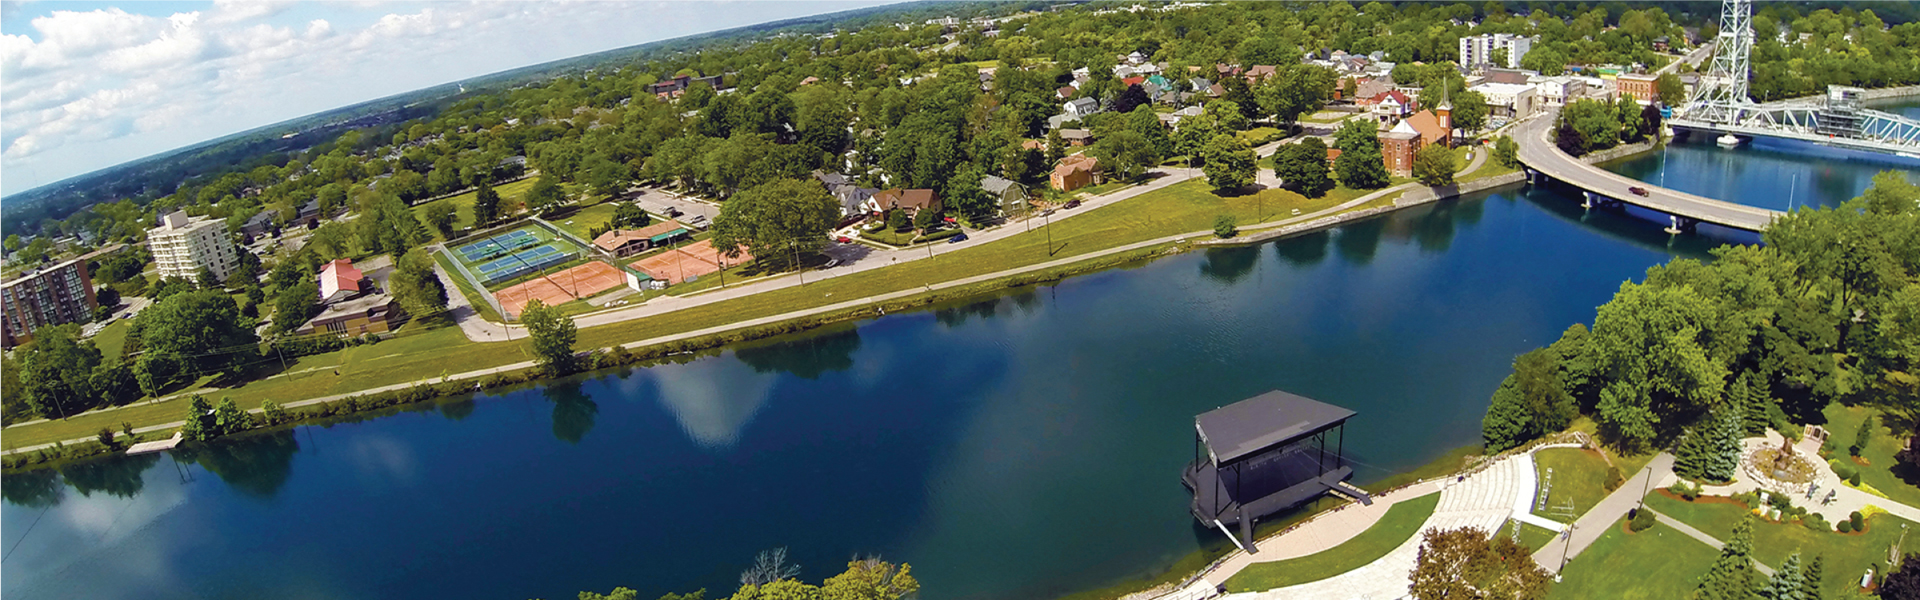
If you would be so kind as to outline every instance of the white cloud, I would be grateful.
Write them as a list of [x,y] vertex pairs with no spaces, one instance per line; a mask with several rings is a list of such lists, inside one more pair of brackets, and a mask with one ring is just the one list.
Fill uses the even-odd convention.
[[328,3],[297,5],[282,1],[218,0],[205,10],[167,15],[138,14],[143,5],[85,11],[8,3],[8,21],[29,17],[30,33],[0,36],[0,166],[35,176],[0,178],[0,192],[11,193],[114,164],[263,125],[376,98],[517,67],[681,35],[879,3],[872,0],[824,0],[809,2],[534,2]]

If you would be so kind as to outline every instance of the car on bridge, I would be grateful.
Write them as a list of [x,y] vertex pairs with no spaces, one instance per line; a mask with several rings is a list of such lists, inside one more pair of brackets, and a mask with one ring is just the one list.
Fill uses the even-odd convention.
[[1638,186],[1632,186],[1628,190],[1635,195],[1645,197],[1649,196],[1650,192],[1646,188]]

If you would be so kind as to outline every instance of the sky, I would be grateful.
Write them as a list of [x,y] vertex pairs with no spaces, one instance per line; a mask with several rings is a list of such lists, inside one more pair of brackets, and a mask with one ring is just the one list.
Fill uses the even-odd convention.
[[11,194],[150,155],[301,116],[426,87],[583,54],[758,23],[891,3],[898,0],[698,1],[516,0],[385,2],[376,0],[157,2],[51,2],[0,0],[0,194]]

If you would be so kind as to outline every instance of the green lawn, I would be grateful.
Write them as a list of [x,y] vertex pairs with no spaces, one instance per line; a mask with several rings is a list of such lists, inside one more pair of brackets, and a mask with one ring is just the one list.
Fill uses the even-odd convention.
[[[425,203],[412,208],[425,225],[425,207],[442,203],[451,203],[456,207],[454,229],[457,230],[475,225],[472,208],[477,196],[476,190]],[[500,196],[503,210],[518,201],[534,184],[537,178],[531,177],[496,186],[495,190]],[[438,240],[437,232],[433,232]]]
[[1557,534],[1550,530],[1534,525],[1509,520],[1496,535],[1512,537],[1515,526],[1520,528],[1519,542],[1532,551],[1537,551],[1553,540]]
[[[1611,526],[1598,540],[1570,562],[1562,572],[1562,580],[1553,587],[1550,598],[1576,600],[1600,599],[1635,600],[1672,600],[1688,597],[1698,580],[1718,555],[1718,550],[1669,527],[1658,526],[1636,534],[1627,534],[1618,526]],[[1839,577],[1830,565],[1827,572]]]
[[600,203],[585,208],[563,218],[555,219],[549,219],[555,226],[583,240],[591,242],[594,236],[590,235],[590,228],[604,226],[612,221],[616,205],[612,203]]
[[[1913,523],[1891,515],[1879,514],[1870,518],[1867,534],[1845,535],[1829,530],[1814,531],[1798,523],[1782,523],[1756,522],[1754,530],[1754,558],[1771,567],[1779,567],[1791,553],[1800,552],[1804,563],[1814,555],[1824,555],[1824,580],[1822,588],[1827,597],[1840,597],[1852,591],[1861,573],[1886,558],[1888,549],[1901,538],[1903,527],[1910,527]],[[1667,497],[1657,492],[1648,496],[1646,503],[1656,511],[1688,524],[1718,539],[1728,540],[1736,524],[1750,513],[1743,505],[1718,502],[1687,502]],[[1920,537],[1908,543],[1908,547],[1920,547]]]
[[1859,424],[1870,415],[1879,415],[1877,410],[1864,407],[1848,407],[1835,403],[1823,411],[1829,422],[1825,424],[1836,451],[1832,457],[1845,461],[1859,469],[1863,483],[1880,491],[1889,499],[1912,506],[1920,506],[1920,489],[1895,473],[1893,468],[1897,463],[1894,457],[1904,440],[1900,437],[1892,434],[1883,419],[1878,422],[1871,440],[1860,455],[1868,464],[1863,466],[1851,461],[1846,450],[1854,441]]
[[[1271,190],[1227,198],[1212,193],[1203,180],[1178,183],[1119,203],[1093,208],[1052,225],[1051,241],[1037,221],[1033,229],[990,244],[971,246],[928,260],[921,260],[677,311],[666,317],[630,321],[579,330],[578,348],[598,348],[759,318],[1060,259],[1170,235],[1210,231],[1218,214],[1237,214],[1243,227],[1256,223],[1256,213],[1270,220],[1288,218],[1295,207],[1303,214],[1331,207],[1360,193],[1339,188],[1320,198],[1308,199],[1288,190]],[[456,327],[429,329],[412,324],[403,329],[402,337],[379,344],[300,358],[292,370],[326,367],[329,377],[299,377],[254,381],[224,392],[245,408],[265,399],[287,402],[526,361],[521,345],[469,343]],[[78,415],[68,420],[8,429],[7,444],[24,446],[82,437],[127,419],[139,426],[179,420],[182,401],[172,400],[108,413]],[[985,294],[996,285],[984,283],[971,288]],[[1137,250],[1138,256],[1166,247]],[[341,375],[330,375],[335,366]]]
[[[1607,473],[1607,463],[1597,452],[1577,448],[1550,448],[1534,453],[1535,464],[1541,488],[1546,488],[1549,479],[1548,470],[1552,470],[1551,489],[1547,490],[1546,507],[1541,509],[1536,501],[1535,515],[1562,522],[1570,522],[1590,509],[1607,495],[1604,485]],[[1572,518],[1554,509],[1572,504],[1574,510]]]
[[1331,549],[1307,556],[1286,560],[1253,564],[1232,577],[1225,583],[1228,590],[1233,593],[1260,591],[1311,582],[1339,575],[1377,560],[1412,538],[1433,512],[1439,500],[1439,493],[1434,493],[1394,504],[1381,519],[1357,536]]
[[101,353],[103,360],[111,360],[121,356],[131,325],[131,320],[118,320],[108,325],[96,334],[91,339],[95,346]]

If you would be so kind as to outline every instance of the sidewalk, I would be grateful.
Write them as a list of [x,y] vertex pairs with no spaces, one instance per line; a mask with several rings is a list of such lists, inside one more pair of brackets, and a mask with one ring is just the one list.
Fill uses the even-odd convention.
[[1617,525],[1629,511],[1637,507],[1644,495],[1652,490],[1654,484],[1671,474],[1674,457],[1669,453],[1661,452],[1643,469],[1579,518],[1571,527],[1570,533],[1556,537],[1533,555],[1535,562],[1551,572],[1558,573],[1564,559],[1569,562],[1597,540],[1610,527]]

